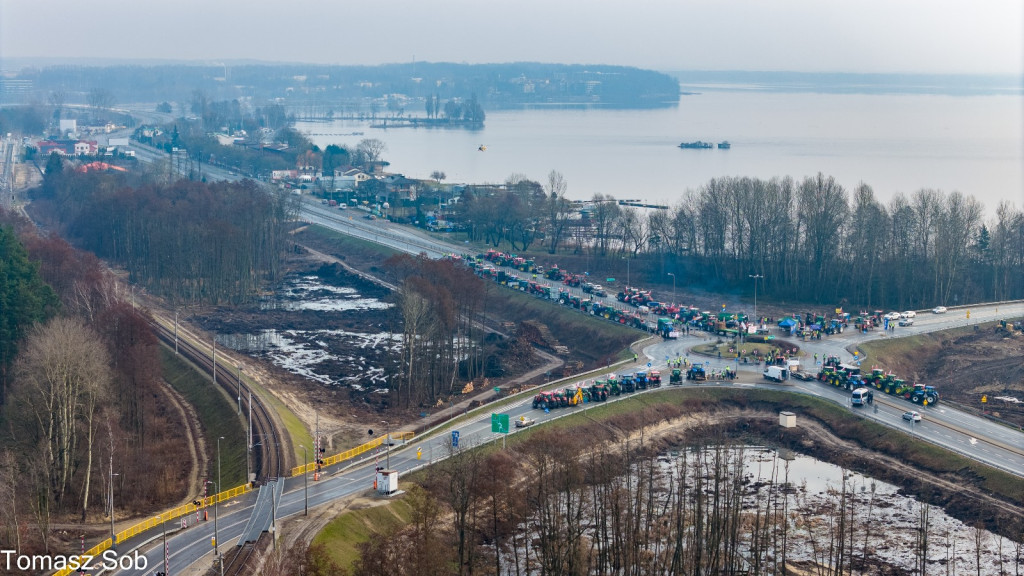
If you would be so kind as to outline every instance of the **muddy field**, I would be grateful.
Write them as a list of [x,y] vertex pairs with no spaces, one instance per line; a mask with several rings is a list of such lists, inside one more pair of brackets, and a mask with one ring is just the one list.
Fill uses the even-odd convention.
[[348,398],[355,404],[380,404],[387,384],[387,375],[394,372],[394,352],[398,343],[401,328],[387,289],[348,271],[339,265],[306,260],[292,262],[292,270],[274,290],[252,305],[237,307],[219,307],[198,315],[192,320],[206,331],[216,334],[219,345],[265,360],[277,367],[277,377],[301,389],[306,389],[313,398]]

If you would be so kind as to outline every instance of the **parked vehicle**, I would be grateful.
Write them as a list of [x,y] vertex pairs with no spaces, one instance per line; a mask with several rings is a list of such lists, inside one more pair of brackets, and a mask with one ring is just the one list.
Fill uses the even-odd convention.
[[904,318],[899,321],[898,325],[904,327],[908,326],[912,326],[914,323],[914,319],[912,318]]
[[703,366],[699,365],[693,365],[687,372],[686,379],[696,381],[706,381],[707,377],[706,372]]
[[671,371],[669,383],[672,384],[682,384],[682,372],[680,368],[676,368]]
[[911,310],[910,311],[906,311],[901,313],[901,317],[906,319],[907,318],[912,318],[916,317],[916,312]]
[[522,416],[514,422],[517,428],[524,428],[532,425],[536,423],[536,419],[528,418],[526,416]]
[[851,398],[851,405],[857,407],[861,407],[865,405],[873,403],[873,393],[869,388],[861,387],[853,390]]
[[781,383],[789,378],[789,372],[786,367],[778,366],[768,366],[763,373],[763,378],[769,380]]
[[931,311],[935,314],[942,314],[947,312],[947,308],[943,306],[939,306],[935,308]]
[[903,413],[902,418],[905,420],[915,422],[919,422],[923,419],[920,413],[916,411],[908,411]]

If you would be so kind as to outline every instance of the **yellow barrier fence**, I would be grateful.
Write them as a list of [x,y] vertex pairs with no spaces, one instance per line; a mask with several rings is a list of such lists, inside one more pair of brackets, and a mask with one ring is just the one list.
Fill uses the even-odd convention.
[[[359,455],[367,452],[384,444],[387,436],[385,435],[376,438],[355,448],[350,449],[323,459],[322,466],[326,467],[355,457]],[[298,466],[291,469],[291,476],[294,477],[317,470],[315,461],[303,466]],[[411,431],[397,432],[391,435],[392,439],[407,441],[414,437],[415,433]]]
[[[198,500],[201,504],[189,503],[171,510],[161,515],[150,518],[116,534],[116,542],[121,543],[132,537],[155,527],[160,526],[163,522],[176,519],[217,503],[234,498],[251,490],[250,485],[246,484]],[[86,552],[86,556],[96,557],[111,547],[111,538],[107,539]],[[54,576],[68,576],[75,570],[71,567],[54,572]]]

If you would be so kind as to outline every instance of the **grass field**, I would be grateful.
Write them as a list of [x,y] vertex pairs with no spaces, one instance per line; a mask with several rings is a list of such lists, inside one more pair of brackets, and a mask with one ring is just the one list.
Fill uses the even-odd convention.
[[200,422],[205,440],[207,455],[211,463],[209,480],[217,481],[217,439],[223,437],[220,443],[221,468],[220,473],[224,490],[246,483],[246,425],[238,414],[235,399],[229,397],[220,386],[214,386],[210,378],[195,370],[192,364],[166,347],[161,346],[161,359],[164,377],[175,390],[179,392],[194,409]]
[[370,540],[373,535],[385,533],[408,524],[411,520],[412,514],[411,507],[405,498],[397,498],[383,505],[344,512],[325,526],[313,540],[311,544],[324,544],[327,551],[333,561],[345,569],[349,569],[354,561],[359,558],[359,545]]

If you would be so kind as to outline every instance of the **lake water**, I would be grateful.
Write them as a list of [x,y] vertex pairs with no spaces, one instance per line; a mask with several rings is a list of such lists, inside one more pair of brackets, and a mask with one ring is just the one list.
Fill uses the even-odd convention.
[[[428,178],[435,169],[447,173],[446,183],[499,183],[515,173],[546,184],[548,172],[558,170],[565,178],[571,199],[588,199],[596,193],[673,205],[686,190],[698,188],[712,178],[727,176],[772,177],[790,175],[797,179],[823,171],[851,191],[862,181],[872,186],[878,198],[886,202],[899,192],[908,194],[925,187],[974,195],[991,215],[1002,199],[1024,208],[1024,102],[1021,95],[956,96],[920,94],[836,94],[768,92],[736,88],[681,96],[678,107],[653,110],[541,109],[488,112],[484,129],[372,128],[362,122],[300,123],[296,126],[322,147],[332,143],[354,146],[361,138],[377,138],[387,143],[383,158],[391,163],[389,170],[414,178]],[[731,150],[682,150],[677,147],[681,141],[730,141]]]

